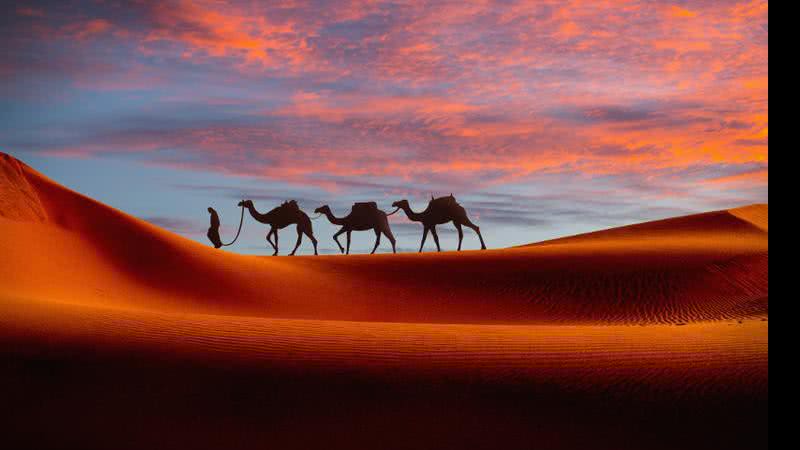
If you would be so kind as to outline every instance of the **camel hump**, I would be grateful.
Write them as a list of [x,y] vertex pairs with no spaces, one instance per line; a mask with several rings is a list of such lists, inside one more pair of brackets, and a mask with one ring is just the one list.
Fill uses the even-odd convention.
[[429,207],[438,208],[451,208],[455,206],[459,206],[459,205],[454,196],[451,194],[448,196],[432,199],[429,204]]
[[353,204],[352,211],[353,213],[357,213],[374,212],[378,210],[377,202],[372,201],[370,202],[358,202]]
[[299,210],[299,206],[296,200],[291,200],[281,203],[281,207],[291,209]]

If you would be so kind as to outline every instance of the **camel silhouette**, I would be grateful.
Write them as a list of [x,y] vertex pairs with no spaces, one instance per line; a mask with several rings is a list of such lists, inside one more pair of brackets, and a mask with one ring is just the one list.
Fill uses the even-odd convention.
[[[251,200],[243,200],[237,205],[246,207],[253,218],[259,222],[270,225],[270,230],[266,236],[267,241],[271,244],[274,250],[273,256],[278,255],[278,230],[286,227],[291,224],[297,224],[297,239],[296,244],[289,256],[293,256],[301,243],[303,233],[307,235],[313,244],[314,248],[314,254],[317,255],[317,241],[313,234],[312,225],[309,217],[299,207],[296,201],[293,200],[286,202],[264,214],[258,212],[255,208]],[[271,234],[275,236],[274,242],[270,239]]]
[[[380,243],[382,234],[386,235],[392,245],[393,253],[396,253],[396,241],[391,231],[386,213],[378,208],[376,202],[368,202],[364,203],[355,203],[347,216],[340,218],[335,217],[328,205],[321,206],[314,211],[318,214],[324,214],[332,224],[341,226],[341,229],[332,236],[339,247],[341,252],[349,255],[351,240],[351,231],[357,231],[374,230],[376,237],[376,241],[371,253],[374,254]],[[342,246],[337,237],[343,233],[347,233],[346,250]]]
[[452,194],[450,196],[431,199],[427,208],[423,211],[419,213],[414,212],[410,207],[409,202],[405,199],[394,202],[392,206],[403,210],[411,221],[420,222],[423,224],[424,228],[422,240],[419,252],[422,252],[429,230],[432,235],[437,247],[437,251],[441,251],[438,237],[435,226],[452,221],[457,230],[459,239],[458,248],[460,252],[463,238],[462,225],[473,229],[477,234],[480,240],[482,250],[486,249],[479,227],[470,221],[464,208],[457,202]]

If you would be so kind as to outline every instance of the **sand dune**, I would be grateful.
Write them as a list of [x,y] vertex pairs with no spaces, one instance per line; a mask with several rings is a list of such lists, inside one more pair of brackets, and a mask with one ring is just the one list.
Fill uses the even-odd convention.
[[10,438],[18,443],[34,438],[43,446],[140,448],[151,447],[388,448],[695,448],[706,447],[749,448],[767,446],[768,373],[768,206],[760,205],[651,222],[501,250],[433,254],[273,257],[243,256],[197,244],[62,187],[12,157],[0,153],[0,333],[2,370],[0,394],[15,411]]
[[[767,312],[768,234],[754,223],[726,211],[670,219],[541,243],[518,249],[436,254],[373,255],[278,258],[242,256],[200,245],[67,190],[20,163],[5,156],[6,171],[24,174],[18,183],[26,188],[3,193],[4,203],[17,206],[0,214],[13,220],[4,221],[3,245],[13,262],[6,270],[5,296],[166,310],[266,317],[366,321],[456,323],[668,323],[761,317]],[[35,222],[12,213],[18,210],[37,211]],[[750,207],[765,215],[767,206]]]

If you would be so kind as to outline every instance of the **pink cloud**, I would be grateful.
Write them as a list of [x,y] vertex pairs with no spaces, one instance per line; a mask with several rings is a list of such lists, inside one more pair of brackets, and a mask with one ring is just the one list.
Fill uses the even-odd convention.
[[112,25],[107,19],[96,18],[69,24],[64,28],[66,32],[75,39],[80,41],[89,39],[105,33],[112,29]]
[[[517,181],[536,174],[573,173],[596,177],[683,170],[696,165],[743,165],[768,162],[768,4],[763,1],[674,3],[631,0],[608,2],[581,0],[565,2],[520,1],[499,3],[487,1],[429,2],[338,1],[316,10],[303,2],[165,2],[144,8],[143,23],[129,23],[110,17],[70,17],[62,29],[83,49],[84,65],[71,74],[75,86],[105,93],[158,86],[165,93],[150,106],[157,121],[160,107],[183,102],[206,113],[198,123],[183,122],[183,117],[163,116],[168,126],[114,129],[105,133],[88,132],[79,146],[89,153],[139,152],[153,155],[153,160],[177,167],[306,183],[328,177],[382,176],[409,180],[456,179],[484,184]],[[89,44],[114,44],[129,51],[121,63],[106,55],[95,57]],[[742,177],[742,183],[765,186],[767,177]],[[59,146],[69,153],[78,147],[71,141]]]

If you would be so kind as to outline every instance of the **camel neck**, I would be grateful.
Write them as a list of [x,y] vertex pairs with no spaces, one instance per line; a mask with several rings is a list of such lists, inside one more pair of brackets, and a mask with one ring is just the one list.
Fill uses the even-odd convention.
[[345,223],[344,222],[343,218],[339,218],[335,217],[330,209],[329,209],[324,212],[324,213],[330,222],[335,225],[342,225]]
[[268,220],[268,214],[262,214],[257,211],[254,206],[254,205],[251,204],[246,206],[251,216],[258,221],[264,222],[264,221]]
[[422,216],[418,213],[415,212],[407,205],[401,207],[406,214],[409,219],[413,221],[422,221]]

